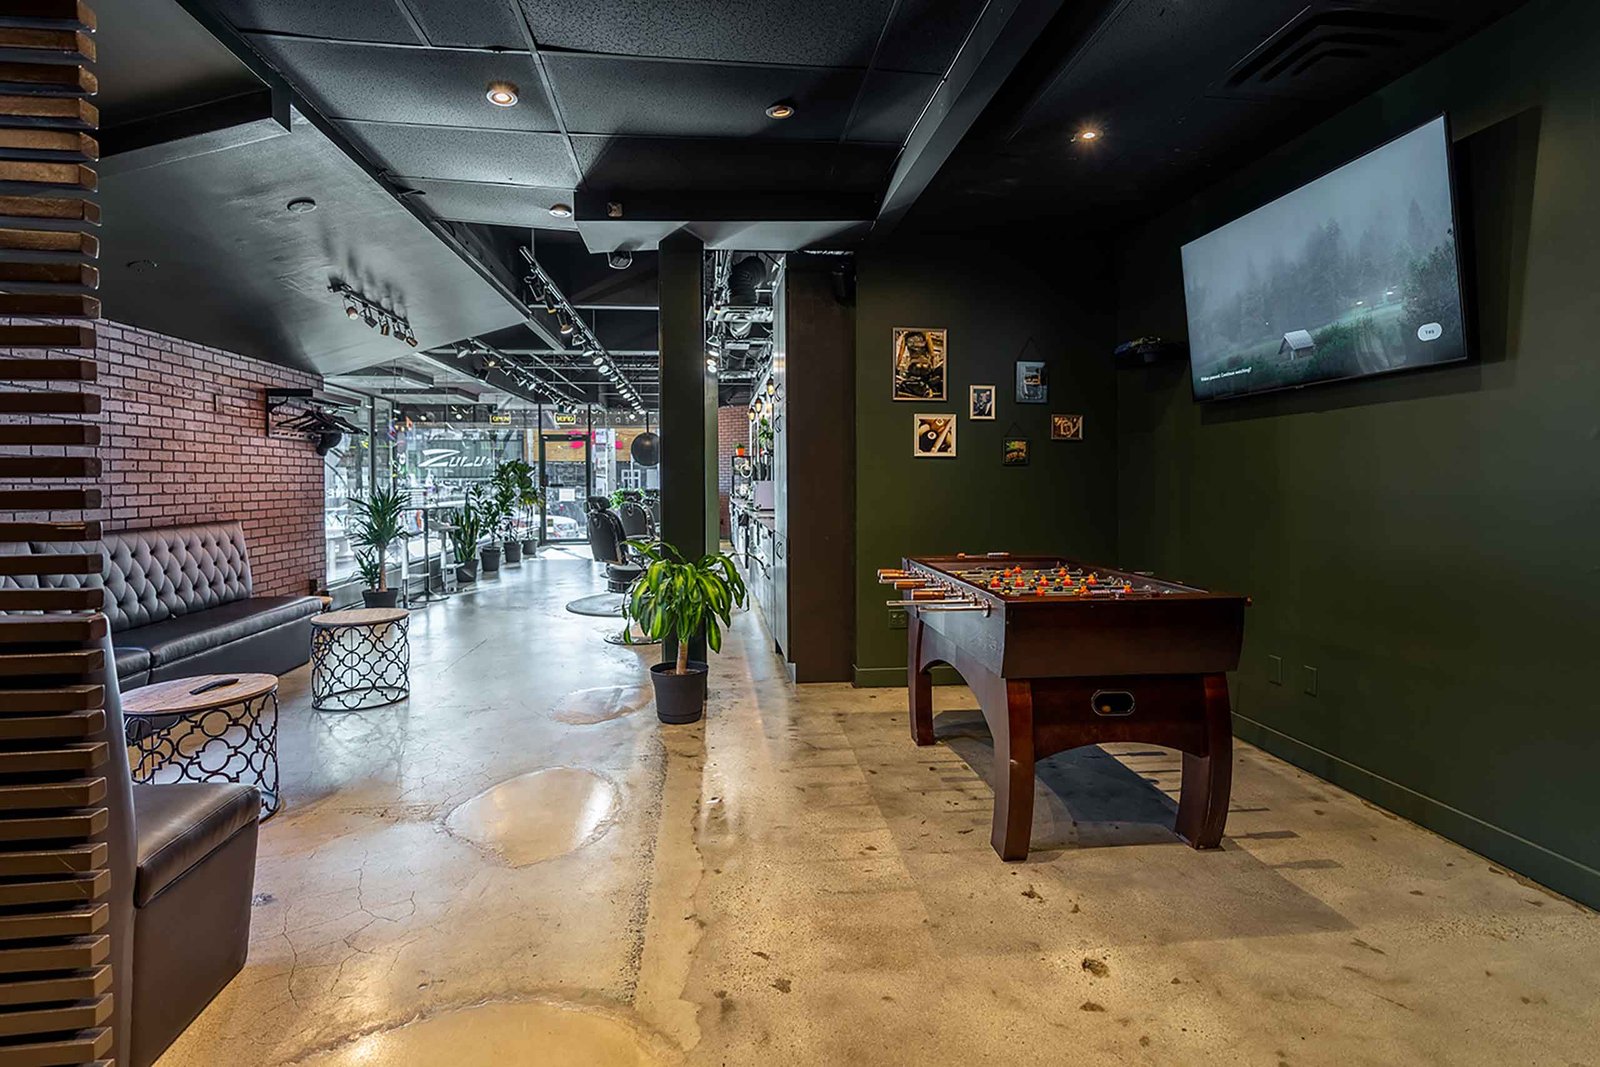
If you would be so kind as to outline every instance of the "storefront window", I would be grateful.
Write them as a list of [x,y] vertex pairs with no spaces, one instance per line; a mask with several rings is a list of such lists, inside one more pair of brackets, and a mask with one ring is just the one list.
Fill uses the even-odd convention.
[[[375,466],[387,467],[388,446],[386,436],[381,430],[377,433],[348,434],[324,456],[326,579],[330,585],[350,578],[355,574],[354,550],[350,542],[349,529],[352,520],[351,499],[364,499],[374,485]],[[353,425],[367,429],[372,429],[374,413],[371,398],[348,396],[355,406],[340,411],[341,417]]]

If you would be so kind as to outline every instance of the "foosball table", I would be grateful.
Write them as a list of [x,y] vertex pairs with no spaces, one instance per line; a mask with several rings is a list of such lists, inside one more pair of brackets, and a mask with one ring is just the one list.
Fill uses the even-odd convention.
[[1247,599],[1068,559],[993,553],[903,559],[901,567],[879,570],[879,581],[896,589],[900,597],[887,604],[907,612],[909,709],[912,737],[919,746],[935,743],[930,670],[941,663],[955,669],[975,694],[994,741],[995,795],[991,843],[1003,860],[1021,860],[1028,855],[1033,814],[1035,762],[1071,748],[1105,742],[1140,742],[1175,749],[1184,755],[1175,832],[1194,848],[1217,848],[1224,829],[1231,783],[1231,711],[1225,673],[1238,667]]

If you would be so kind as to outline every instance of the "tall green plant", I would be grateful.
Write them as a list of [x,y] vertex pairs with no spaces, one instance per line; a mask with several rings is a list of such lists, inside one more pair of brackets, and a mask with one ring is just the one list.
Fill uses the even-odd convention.
[[481,490],[475,486],[468,489],[461,505],[446,514],[453,556],[458,565],[468,565],[476,559],[479,542],[484,534],[484,511],[481,499]]
[[662,641],[671,636],[677,643],[675,674],[688,674],[688,644],[703,633],[710,651],[720,651],[723,627],[731,625],[731,611],[746,604],[746,587],[731,557],[721,553],[704,555],[694,562],[687,562],[675,548],[663,542],[632,541],[632,545],[648,563],[623,600],[624,618],[636,623],[651,641]]
[[502,540],[511,540],[515,533],[514,517],[520,512],[527,518],[531,516],[532,511],[543,504],[543,498],[534,481],[533,468],[525,461],[519,459],[499,462],[490,479],[490,504],[494,512],[491,524]]
[[359,557],[363,549],[378,563],[377,584],[368,586],[381,591],[386,591],[386,564],[390,545],[402,538],[404,534],[403,520],[405,511],[409,506],[409,492],[398,485],[392,485],[388,488],[375,489],[366,499],[357,498],[350,500],[354,521],[349,538]]

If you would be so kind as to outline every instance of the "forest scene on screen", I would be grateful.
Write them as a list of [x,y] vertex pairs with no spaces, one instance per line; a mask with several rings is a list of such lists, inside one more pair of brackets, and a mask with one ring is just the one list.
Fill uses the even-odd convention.
[[1454,361],[1465,357],[1455,232],[1444,127],[1441,118],[1182,248],[1195,396],[1202,400]]

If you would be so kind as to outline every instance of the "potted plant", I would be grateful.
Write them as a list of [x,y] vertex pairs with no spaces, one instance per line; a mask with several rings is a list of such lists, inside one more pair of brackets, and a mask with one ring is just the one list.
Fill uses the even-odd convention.
[[546,506],[545,493],[534,484],[532,470],[529,466],[526,482],[519,487],[519,507],[523,515],[523,538],[521,546],[523,554],[531,558],[536,555],[539,541],[536,514]]
[[476,489],[469,489],[460,507],[451,510],[446,516],[453,556],[456,564],[456,579],[459,583],[476,581],[479,563],[478,544],[483,532],[483,516]]
[[[522,459],[498,462],[490,480],[495,518],[495,534],[501,542],[506,564],[519,563],[530,539],[518,540],[516,519],[519,512],[526,515],[532,506],[538,504],[538,493],[533,484],[532,467]],[[536,540],[532,546],[536,551]]]
[[403,520],[405,511],[409,505],[409,493],[401,487],[392,486],[385,489],[376,489],[365,499],[352,499],[353,524],[350,530],[350,540],[357,553],[358,571],[365,585],[362,594],[365,607],[395,607],[399,591],[388,589],[386,577],[389,546],[404,537]]
[[496,539],[509,514],[509,510],[504,507],[492,484],[486,488],[478,486],[476,506],[480,522],[479,537],[487,536],[491,539],[478,548],[482,574],[498,573],[502,556],[501,542]]
[[[695,722],[702,717],[706,698],[708,663],[688,660],[690,643],[703,635],[710,651],[720,651],[723,627],[731,624],[731,611],[746,604],[746,588],[730,556],[711,553],[689,563],[672,545],[631,542],[647,565],[624,599],[623,610],[625,621],[635,623],[650,641],[676,641],[676,661],[650,667],[658,717],[663,723],[678,724]],[[626,628],[625,639],[631,642],[631,628]]]

